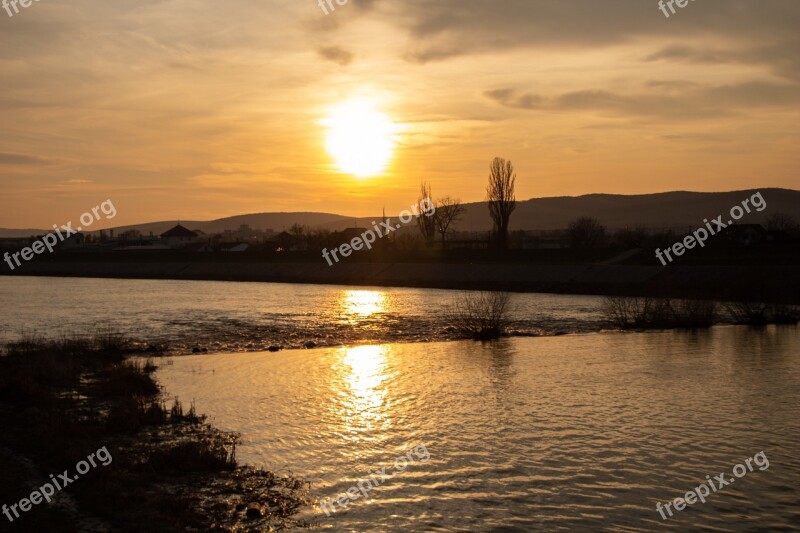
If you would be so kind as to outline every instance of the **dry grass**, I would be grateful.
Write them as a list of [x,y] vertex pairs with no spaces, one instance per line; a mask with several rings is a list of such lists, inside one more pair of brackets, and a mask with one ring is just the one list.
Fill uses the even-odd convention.
[[119,358],[131,352],[131,341],[124,335],[109,329],[100,329],[94,335],[74,334],[63,334],[55,338],[49,338],[36,331],[22,332],[19,339],[6,345],[6,355],[32,355],[45,353],[70,357],[83,357],[90,356],[96,358]]
[[236,458],[236,448],[238,437],[229,435],[215,435],[196,440],[189,440],[168,446],[151,449],[141,468],[152,469],[159,472],[210,472],[224,470],[235,470],[238,466]]
[[153,367],[147,363],[139,363],[135,361],[125,361],[113,364],[98,373],[96,382],[91,389],[94,395],[101,398],[124,397],[147,397],[156,395],[161,391],[151,376]]
[[170,421],[174,423],[182,422],[197,423],[203,423],[207,418],[203,415],[197,415],[194,401],[190,404],[190,408],[188,412],[184,414],[183,406],[178,397],[176,397],[170,411]]
[[[236,467],[236,437],[197,423],[204,419],[196,414],[194,404],[186,413],[178,399],[168,411],[152,374],[156,367],[150,362],[124,361],[122,352],[127,349],[124,338],[107,335],[101,338],[73,337],[52,340],[30,333],[8,347],[8,355],[0,357],[0,409],[5,414],[0,440],[0,450],[7,449],[33,459],[42,471],[60,471],[102,444],[107,445],[115,460],[107,467],[95,469],[71,489],[81,509],[110,523],[116,531],[223,531],[244,530],[233,509],[226,507],[228,501],[240,501],[245,497],[261,502],[261,496],[242,492],[258,485],[258,478]],[[39,506],[25,519],[31,531],[75,531],[71,518]],[[289,523],[296,510],[306,503],[296,490],[267,495],[287,512],[263,519],[265,523]],[[26,481],[6,468],[0,455],[0,470],[7,472],[6,502],[19,498]],[[206,491],[208,505],[199,510],[197,493]],[[229,482],[234,478],[242,483]]]

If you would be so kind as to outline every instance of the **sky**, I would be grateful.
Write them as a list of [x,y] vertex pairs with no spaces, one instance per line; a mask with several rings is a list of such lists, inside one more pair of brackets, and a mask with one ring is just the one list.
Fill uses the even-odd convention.
[[[467,202],[484,200],[489,163],[496,156],[510,159],[517,169],[517,199],[597,193],[640,194],[672,190],[721,191],[767,187],[800,188],[800,3],[796,0],[696,0],[666,17],[655,0],[349,0],[325,14],[315,0],[40,0],[10,17],[0,9],[0,181],[0,227],[23,228],[62,224],[110,198],[116,207],[115,226],[167,219],[206,220],[239,214],[278,211],[318,211],[360,216],[399,212],[417,201],[420,180],[430,181],[435,196],[451,195]],[[391,157],[378,175],[359,177],[345,171],[328,149],[331,116],[346,102],[366,103],[391,122]],[[355,131],[367,139],[373,130]]]

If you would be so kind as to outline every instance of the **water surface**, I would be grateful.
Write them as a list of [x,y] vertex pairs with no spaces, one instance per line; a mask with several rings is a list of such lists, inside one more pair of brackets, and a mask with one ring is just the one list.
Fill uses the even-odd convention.
[[[308,479],[316,497],[333,497],[423,443],[431,459],[413,464],[372,491],[370,500],[360,499],[328,518],[317,509],[320,526],[337,531],[694,531],[800,531],[800,444],[800,334],[797,328],[768,328],[761,331],[724,325],[705,332],[610,333],[511,339],[489,345],[465,341],[432,343],[386,344],[273,353],[199,355],[175,358],[157,372],[168,391],[196,404],[221,429],[242,432],[241,460]],[[762,450],[771,462],[768,469],[751,473],[664,523],[654,505],[680,497],[710,476],[725,472]]]
[[[0,341],[16,339],[24,332],[53,336],[91,333],[98,328],[109,328],[125,333],[142,345],[165,344],[171,353],[187,353],[196,348],[219,352],[263,350],[272,345],[298,349],[310,341],[323,346],[377,342],[406,342],[450,339],[457,336],[447,316],[461,291],[397,288],[357,288],[345,286],[237,282],[27,277],[0,277],[0,301],[9,303],[0,312]],[[513,301],[511,333],[515,335],[549,335],[600,330],[604,326],[601,297],[517,293]]]

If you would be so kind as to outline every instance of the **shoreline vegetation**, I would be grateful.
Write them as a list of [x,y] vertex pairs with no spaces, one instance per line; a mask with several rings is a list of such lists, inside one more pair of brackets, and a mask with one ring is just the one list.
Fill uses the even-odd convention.
[[256,531],[311,527],[296,514],[310,503],[307,484],[301,480],[239,465],[236,459],[237,435],[215,430],[191,407],[186,411],[178,398],[168,400],[152,376],[156,368],[151,359],[128,358],[130,342],[121,335],[110,332],[100,332],[90,337],[64,337],[55,341],[32,336],[7,344],[0,358],[0,412],[5,430],[0,435],[0,471],[5,479],[0,487],[0,501],[9,505],[26,497],[52,475],[70,469],[89,452],[105,445],[114,459],[108,467],[92,471],[74,482],[52,505],[37,505],[14,520],[13,529],[20,531],[100,532],[110,530],[127,532]]
[[[720,303],[712,300],[606,296],[603,300],[602,310],[606,323],[621,330],[631,330],[708,329],[724,320],[731,324],[755,327],[771,325],[797,325],[800,321],[800,305],[743,300]],[[463,292],[457,298],[447,318],[461,337],[481,341],[493,340],[508,335],[513,298],[509,292]]]
[[758,302],[744,300],[720,303],[708,300],[694,300],[686,299],[605,297],[603,311],[606,317],[615,327],[625,330],[674,329],[705,329],[719,323],[724,313],[730,324],[760,327],[772,324],[779,325],[796,325],[800,320],[800,305]]

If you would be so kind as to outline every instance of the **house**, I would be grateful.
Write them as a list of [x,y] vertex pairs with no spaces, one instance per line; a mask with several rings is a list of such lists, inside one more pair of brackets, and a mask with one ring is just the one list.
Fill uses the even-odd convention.
[[72,250],[84,247],[85,240],[85,236],[82,232],[78,232],[71,235],[58,244],[58,250]]
[[162,242],[171,248],[176,249],[183,248],[198,241],[199,235],[195,232],[190,230],[179,224],[164,233],[160,236]]
[[308,243],[292,235],[285,231],[284,231],[267,240],[267,244],[269,249],[276,252],[297,251],[307,251],[309,248]]
[[351,227],[344,229],[340,231],[333,232],[330,237],[336,242],[350,242],[352,239],[357,238],[367,231],[367,228]]
[[767,236],[767,231],[759,224],[738,224],[738,223],[727,227],[722,233],[728,241],[739,245],[748,246],[761,243],[765,241]]

